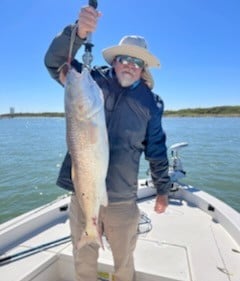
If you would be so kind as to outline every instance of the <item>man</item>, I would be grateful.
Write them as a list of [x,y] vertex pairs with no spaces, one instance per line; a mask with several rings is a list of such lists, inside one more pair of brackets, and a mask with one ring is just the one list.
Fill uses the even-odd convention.
[[[108,207],[101,207],[99,221],[111,247],[114,259],[115,281],[136,281],[133,257],[133,253],[136,245],[139,211],[136,203],[137,193],[137,182],[140,157],[143,152],[149,162],[153,181],[157,191],[155,210],[158,214],[164,212],[168,204],[168,193],[171,185],[168,173],[168,162],[165,141],[165,134],[162,128],[161,121],[163,110],[163,103],[160,98],[152,93],[153,79],[147,67],[159,67],[159,60],[148,51],[145,39],[139,36],[125,36],[118,45],[103,50],[103,57],[111,67],[102,67],[91,69],[91,75],[102,89],[105,101],[105,114],[109,140],[110,152],[109,166],[106,181],[109,203]],[[99,246],[94,244],[87,245],[78,250],[76,245],[81,236],[84,226],[84,214],[73,192],[70,207],[70,224],[73,246],[73,253],[77,281],[97,281],[97,262]],[[67,27],[53,40],[45,56],[45,64],[52,77],[64,86],[65,80],[64,73],[57,70],[67,61],[70,38],[74,25]],[[94,32],[100,13],[91,7],[85,7],[81,9],[77,23],[77,32],[72,51],[74,57],[78,50],[83,44],[89,32]],[[68,153],[64,160],[57,183],[61,187],[74,191],[71,179],[71,160]],[[81,72],[82,64],[73,58],[71,64],[77,71]]]

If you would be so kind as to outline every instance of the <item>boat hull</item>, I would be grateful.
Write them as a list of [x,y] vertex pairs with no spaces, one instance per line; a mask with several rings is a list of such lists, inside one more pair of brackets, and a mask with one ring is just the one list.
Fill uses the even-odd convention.
[[[206,193],[191,186],[181,185],[176,185],[175,190],[170,193],[170,203],[166,213],[159,215],[154,212],[154,205],[155,191],[150,180],[139,180],[138,204],[141,211],[141,218],[139,222],[139,237],[135,254],[135,259],[137,274],[137,280],[157,281],[181,281],[198,281],[209,280],[228,281],[230,276],[232,281],[240,281],[239,261],[240,257],[240,217],[239,213],[219,200]],[[68,209],[70,197],[66,196],[46,205],[9,221],[0,226],[0,243],[1,259],[8,257],[11,258],[0,263],[0,275],[5,276],[5,281],[24,281],[28,280],[37,281],[74,281],[74,275],[73,261],[68,216]],[[100,249],[98,266],[99,280],[114,280],[113,263],[110,247],[104,238],[105,250]]]

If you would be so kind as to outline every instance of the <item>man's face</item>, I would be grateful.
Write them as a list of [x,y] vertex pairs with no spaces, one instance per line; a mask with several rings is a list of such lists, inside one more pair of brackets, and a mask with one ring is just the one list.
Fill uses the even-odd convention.
[[117,78],[119,82],[122,87],[126,87],[130,86],[135,82],[140,79],[144,66],[144,62],[142,60],[128,56],[118,56],[114,59],[113,64],[113,66],[115,70]]

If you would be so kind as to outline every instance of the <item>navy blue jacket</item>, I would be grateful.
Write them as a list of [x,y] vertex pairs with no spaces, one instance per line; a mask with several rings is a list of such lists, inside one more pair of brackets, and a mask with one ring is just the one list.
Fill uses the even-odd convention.
[[[135,86],[127,87],[121,87],[116,78],[114,71],[111,67],[92,68],[91,74],[103,91],[105,102],[105,114],[109,140],[110,152],[110,157],[108,171],[106,180],[109,202],[118,202],[136,199],[137,191],[137,187],[140,158],[143,152],[145,154],[145,158],[149,161],[152,178],[158,194],[167,194],[171,186],[170,179],[168,175],[168,162],[166,144],[166,137],[162,127],[161,121],[163,112],[163,103],[161,99],[150,90],[141,79]],[[72,26],[68,26],[63,32],[54,39],[47,52],[45,58],[45,64],[53,78],[58,79],[57,69],[67,60],[69,39]],[[70,155],[67,153],[62,165],[57,182],[58,185],[69,190],[74,190],[71,178],[71,162]],[[75,54],[83,42],[78,37],[75,41]],[[73,60],[72,65],[81,73],[81,65],[77,60]]]

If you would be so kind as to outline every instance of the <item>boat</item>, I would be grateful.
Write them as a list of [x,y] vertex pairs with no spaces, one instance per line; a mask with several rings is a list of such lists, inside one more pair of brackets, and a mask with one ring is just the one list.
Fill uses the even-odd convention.
[[[144,179],[139,179],[138,205],[141,212],[138,230],[138,240],[135,252],[135,264],[137,275],[137,281],[240,281],[240,214],[224,202],[197,188],[183,183],[182,180],[186,175],[178,152],[188,144],[183,142],[171,145],[171,166],[169,171],[173,184],[169,197],[169,206],[164,214],[155,214],[154,209],[155,190],[151,180],[148,176]],[[74,270],[68,216],[70,196],[66,195],[52,202],[10,220],[0,225],[0,277],[2,281],[74,281]],[[111,250],[105,237],[103,237],[104,249],[100,249],[98,264],[98,281],[114,281],[114,270]]]

